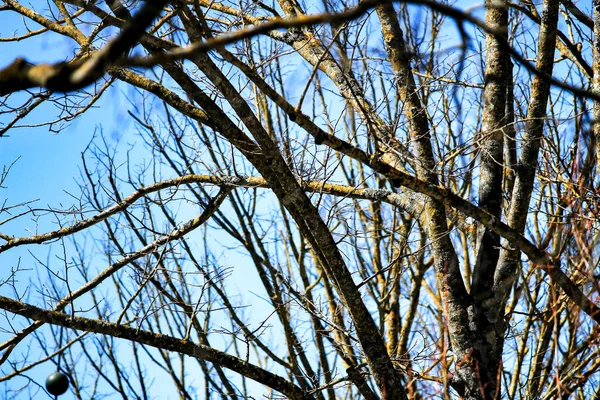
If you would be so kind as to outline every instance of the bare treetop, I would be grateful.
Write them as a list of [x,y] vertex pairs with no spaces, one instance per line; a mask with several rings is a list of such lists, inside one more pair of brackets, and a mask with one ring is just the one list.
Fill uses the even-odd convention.
[[[0,238],[1,380],[6,398],[43,398],[45,377],[58,369],[69,381],[66,395],[78,398],[156,398],[425,399],[543,399],[600,397],[598,246],[599,211],[600,109],[600,0],[589,4],[559,0],[514,3],[493,0],[474,5],[433,0],[336,2],[179,0],[175,1],[55,1],[44,3],[4,0],[0,13],[16,30],[0,27],[0,46],[21,42],[30,53],[13,59],[0,73],[0,144],[21,140],[20,131],[44,128],[65,136],[74,120],[99,127],[115,125],[130,141],[99,134],[85,147],[67,150],[81,159],[72,205],[55,201],[64,182],[54,182],[56,192],[23,201],[13,180],[20,161],[6,163],[0,176]],[[42,52],[40,42],[69,43],[65,50]],[[113,113],[109,99],[123,99],[122,120]]]

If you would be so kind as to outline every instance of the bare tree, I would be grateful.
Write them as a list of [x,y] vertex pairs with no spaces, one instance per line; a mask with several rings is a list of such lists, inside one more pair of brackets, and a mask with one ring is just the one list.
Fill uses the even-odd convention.
[[[73,50],[62,62],[37,64],[19,57],[0,72],[0,138],[10,132],[13,141],[40,109],[53,104],[56,117],[40,125],[59,132],[109,95],[128,93],[129,116],[139,140],[132,148],[99,133],[82,153],[78,195],[72,205],[42,207],[30,202],[11,202],[7,164],[0,179],[6,199],[0,209],[1,290],[0,309],[4,309],[0,363],[6,398],[35,398],[44,392],[34,371],[52,362],[68,375],[75,398],[155,398],[157,388],[178,398],[405,399],[543,399],[600,397],[598,278],[599,147],[600,6],[561,0],[515,3],[493,0],[468,8],[440,1],[299,2],[295,0],[224,2],[203,0],[106,2],[74,0],[40,3],[3,0],[1,17],[22,22],[19,32],[2,32],[2,42],[67,39]],[[38,273],[38,286],[24,290],[14,283]],[[16,253],[38,266],[34,271],[20,266]],[[34,251],[42,245],[51,256],[43,261]],[[29,227],[33,233],[22,236],[13,227]]]

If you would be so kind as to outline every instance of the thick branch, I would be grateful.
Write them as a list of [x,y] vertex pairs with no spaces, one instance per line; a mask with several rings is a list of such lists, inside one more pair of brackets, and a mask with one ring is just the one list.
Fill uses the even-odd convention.
[[[290,118],[314,137],[316,143],[326,145],[370,167],[375,171],[387,176],[396,187],[406,187],[416,192],[424,194],[442,202],[444,205],[452,207],[485,225],[499,234],[528,256],[537,265],[543,267],[548,266],[550,258],[547,253],[539,249],[518,232],[513,230],[495,217],[459,196],[444,187],[427,183],[392,167],[381,160],[373,157],[368,153],[333,135],[326,132],[315,124],[309,117],[297,110],[291,105],[279,94],[265,83],[256,72],[248,75],[270,99],[274,101]],[[568,290],[574,294],[569,296],[575,303],[584,305],[581,308],[599,323],[598,309],[576,286],[577,295],[572,287]],[[169,104],[173,106],[184,114],[194,118],[196,115],[191,115],[179,104],[173,104],[166,98],[155,93]],[[235,66],[243,66],[243,63],[239,63]],[[249,72],[243,68],[244,73]],[[254,149],[248,149],[249,153]]]
[[[531,95],[527,117],[526,128],[520,153],[510,207],[507,217],[507,222],[516,232],[524,232],[530,202],[538,166],[539,149],[544,132],[547,105],[550,93],[550,84],[536,75],[532,83]],[[559,0],[545,0],[539,39],[537,69],[549,74],[553,72],[556,36],[559,8]],[[519,250],[503,249],[494,278],[494,289],[501,298],[507,298],[515,278],[515,273],[520,255]],[[496,311],[504,307],[495,307]]]
[[[321,14],[290,19],[274,19],[266,23],[234,33],[230,33],[199,43],[184,48],[180,48],[172,53],[167,53],[148,58],[144,57],[118,60],[112,65],[119,66],[143,66],[148,67],[156,65],[167,60],[172,61],[190,57],[194,54],[204,53],[217,47],[221,47],[234,42],[278,29],[316,25],[323,23],[341,22],[358,18],[367,11],[381,4],[393,2],[389,0],[385,1],[370,0],[361,2],[359,6],[339,14]],[[65,92],[77,90],[92,82],[90,72],[85,72],[88,79],[84,83],[82,75],[77,75],[77,84],[71,80],[73,76],[83,64],[80,60],[69,63],[70,67],[64,67],[65,63],[32,65],[22,60],[19,65],[23,68],[35,67],[46,72],[33,74],[20,72],[14,68],[16,61],[8,67],[0,71],[0,91],[0,95],[6,95],[24,89],[36,87],[44,87],[57,92]],[[502,33],[489,27],[482,21],[456,8],[430,0],[401,0],[400,2],[417,4],[427,6],[460,22],[468,21],[485,32],[501,36]],[[530,72],[546,80],[555,86],[569,91],[578,96],[600,101],[600,95],[582,88],[570,85],[543,72],[539,71],[514,49],[509,46],[510,55]],[[104,72],[111,66],[104,63]],[[100,75],[94,78],[99,79]]]
[[[46,64],[33,65],[20,58],[16,60],[0,72],[0,95],[6,95],[18,91],[34,87],[42,87],[57,92],[66,92],[76,90],[84,87],[100,78],[114,63],[120,57],[138,42],[140,37],[168,1],[164,0],[146,1],[130,23],[126,24],[118,36],[102,49],[86,60],[77,59],[68,63]],[[71,36],[78,37],[78,32],[70,32],[74,29],[56,24],[49,25],[49,21],[46,25],[56,30],[63,29]],[[30,10],[25,9],[16,2],[10,1],[10,6],[25,14]]]
[[293,399],[304,400],[313,399],[311,395],[304,393],[301,389],[282,377],[236,357],[208,346],[162,334],[146,331],[141,329],[109,322],[68,315],[60,312],[42,309],[38,307],[0,296],[0,308],[19,315],[44,323],[48,323],[72,329],[107,335],[124,339],[164,350],[172,351],[211,362],[216,365],[222,366],[267,386]]

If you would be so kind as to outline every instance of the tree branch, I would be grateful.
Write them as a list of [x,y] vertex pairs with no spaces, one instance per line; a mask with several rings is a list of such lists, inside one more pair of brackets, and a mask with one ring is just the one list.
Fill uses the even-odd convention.
[[267,386],[293,399],[302,400],[313,399],[311,395],[304,393],[302,389],[282,377],[241,359],[211,347],[159,333],[155,333],[132,327],[115,323],[68,315],[57,311],[46,310],[35,306],[8,298],[0,296],[0,308],[21,316],[29,318],[39,322],[51,324],[68,328],[112,336],[164,350],[176,352],[211,362],[216,365],[222,366]]
[[[99,285],[106,279],[125,266],[134,261],[157,250],[160,247],[174,240],[176,240],[200,226],[210,218],[216,211],[229,194],[229,190],[221,190],[208,204],[201,215],[187,222],[178,228],[167,234],[160,237],[139,250],[129,254],[111,265],[78,289],[70,293],[59,301],[55,306],[54,311],[60,311],[70,304],[77,298],[90,291]],[[42,322],[35,322],[25,328],[10,339],[0,345],[0,350],[7,349],[0,358],[0,365],[6,360],[14,347],[30,333],[42,325]]]

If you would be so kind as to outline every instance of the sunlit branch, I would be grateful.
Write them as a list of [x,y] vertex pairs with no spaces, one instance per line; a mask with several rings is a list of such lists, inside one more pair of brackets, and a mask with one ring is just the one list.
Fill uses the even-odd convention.
[[[381,4],[393,2],[393,0],[368,0],[360,2],[356,7],[340,13],[327,13],[286,19],[276,18],[256,26],[229,33],[165,53],[152,55],[148,57],[138,57],[117,59],[128,47],[132,38],[138,39],[143,33],[143,29],[131,28],[131,33],[125,28],[119,36],[103,49],[86,60],[79,59],[66,63],[33,65],[20,57],[0,72],[0,95],[6,95],[21,90],[34,87],[42,87],[58,92],[66,92],[83,88],[103,75],[111,66],[132,67],[151,67],[165,62],[179,60],[242,40],[279,29],[312,26],[325,23],[338,23],[358,18],[371,9]],[[569,91],[579,96],[600,101],[600,95],[579,87],[572,86],[537,69],[506,42],[505,33],[491,28],[483,21],[454,7],[431,0],[399,0],[399,2],[412,3],[429,7],[434,10],[451,17],[462,23],[466,21],[489,33],[504,40],[504,45],[513,57],[530,72],[547,80],[555,86]],[[137,24],[129,24],[125,27],[136,26],[142,26]]]
[[[144,256],[152,253],[168,243],[179,239],[200,226],[204,223],[217,211],[219,207],[229,194],[229,190],[221,190],[218,195],[209,202],[201,215],[188,221],[168,234],[162,236],[140,249],[127,255],[118,261],[112,264],[91,280],[76,290],[70,293],[59,301],[54,308],[54,311],[61,311],[70,304],[77,298],[90,291],[101,284],[101,283],[123,267]],[[0,350],[5,350],[0,359],[0,365],[5,361],[15,345],[25,338],[29,334],[42,325],[42,322],[36,322],[28,326],[18,333],[12,338],[0,344]]]
[[[506,239],[515,247],[527,255],[533,263],[547,271],[565,291],[574,302],[596,321],[600,323],[600,309],[590,300],[583,293],[553,262],[551,256],[546,252],[539,249],[519,232],[514,230],[497,218],[442,186],[438,186],[430,184],[395,168],[378,157],[369,154],[332,134],[326,132],[315,124],[312,120],[287,102],[282,96],[265,83],[256,72],[250,72],[243,64],[238,62],[236,66],[240,67],[252,81],[294,121],[312,135],[317,144],[323,144],[352,158],[370,167],[374,170],[386,176],[394,186],[401,186],[426,195],[473,218]],[[185,109],[178,108],[187,114]],[[159,95],[164,100],[169,100]]]
[[[80,221],[72,225],[55,231],[33,236],[17,238],[10,238],[7,242],[0,246],[0,253],[14,247],[29,244],[39,244],[51,240],[67,236],[90,227],[116,214],[125,210],[145,195],[169,188],[177,189],[184,185],[192,183],[199,183],[215,185],[229,190],[239,187],[247,188],[251,187],[270,188],[265,179],[261,177],[245,177],[198,175],[193,174],[177,178],[162,181],[137,190],[117,204],[104,210],[90,218]],[[409,202],[404,196],[382,189],[370,189],[358,188],[318,181],[299,181],[300,186],[309,192],[328,194],[350,198],[381,201],[406,209],[414,213],[419,212],[419,205]]]
[[69,315],[56,311],[47,310],[22,302],[0,296],[0,308],[18,315],[26,317],[42,323],[47,323],[72,329],[113,336],[160,349],[172,351],[198,358],[229,369],[274,389],[288,396],[292,399],[303,400],[313,399],[311,395],[304,393],[301,389],[282,377],[268,371],[253,364],[211,347],[159,333],[155,333],[124,325],[120,325],[107,321],[103,321]]
[[310,118],[297,110],[278,93],[268,85],[264,81],[255,71],[250,71],[241,61],[235,64],[276,104],[294,121],[314,137],[316,143],[325,145],[346,155],[370,167],[386,176],[396,186],[401,186],[426,195],[473,218],[506,239],[515,247],[527,255],[534,264],[548,272],[565,291],[569,297],[597,322],[600,323],[600,309],[568,278],[548,253],[538,248],[520,233],[486,211],[452,192],[446,187],[433,185],[395,168],[378,157],[371,156],[366,152],[331,134],[318,127]]
[[[75,90],[88,85],[101,77],[116,60],[137,43],[141,35],[168,2],[167,0],[155,0],[144,4],[132,20],[121,31],[118,36],[102,49],[86,59],[77,59],[56,64],[45,64],[33,65],[20,58],[0,72],[0,95],[5,95],[17,91],[33,87],[44,87],[54,91],[61,92]],[[8,6],[39,20],[38,22],[54,29],[63,30],[68,35],[74,28],[47,21],[41,21],[41,17],[14,1],[8,0]],[[74,36],[80,37],[80,33],[73,33]]]

